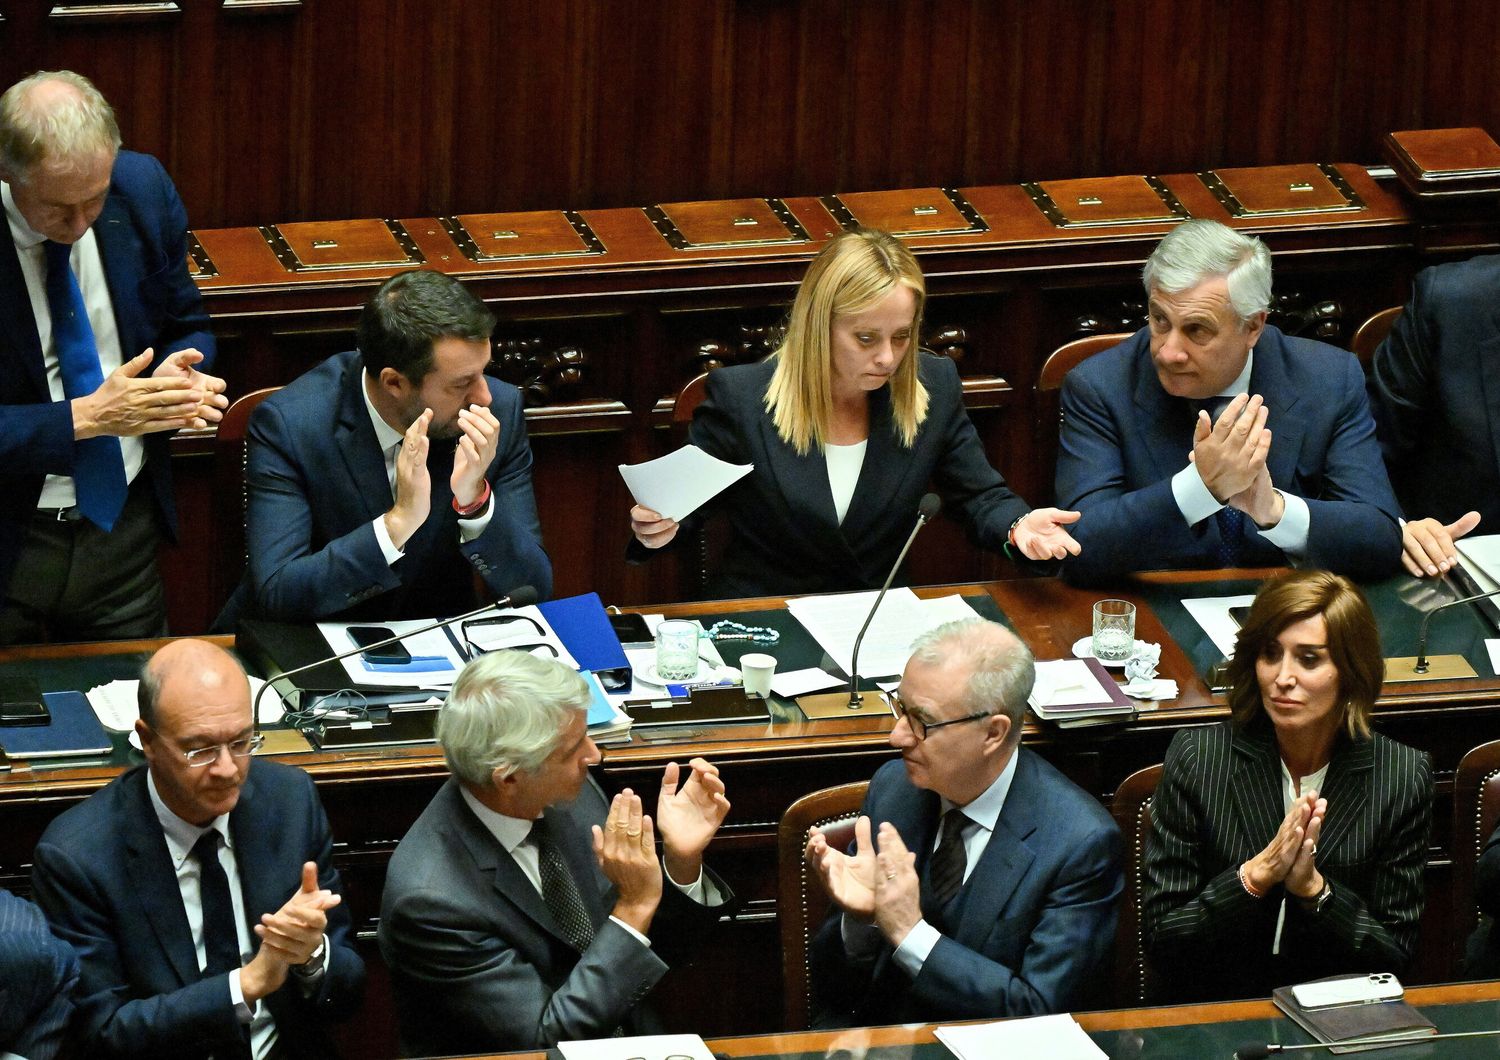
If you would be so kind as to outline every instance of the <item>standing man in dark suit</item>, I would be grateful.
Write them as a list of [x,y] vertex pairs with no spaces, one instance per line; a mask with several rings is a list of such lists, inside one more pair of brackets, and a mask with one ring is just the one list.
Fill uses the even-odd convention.
[[834,849],[817,829],[811,830],[805,854],[837,906],[815,939],[811,955],[818,1025],[841,1026],[1017,1016],[1067,1011],[1085,997],[1092,978],[1103,971],[1112,951],[1122,878],[1120,832],[1098,802],[1033,753],[1020,749],[1021,727],[1035,672],[1031,653],[1000,624],[977,619],[942,626],[917,641],[894,701],[898,720],[889,740],[902,751],[902,762],[883,765],[870,784],[851,855]]
[[0,1060],[55,1060],[63,1044],[69,1018],[73,1010],[73,991],[78,979],[78,960],[69,946],[52,935],[42,913],[33,905],[0,888]]
[[84,1055],[240,1058],[325,1057],[333,1052],[324,1024],[349,1014],[359,999],[365,971],[350,938],[349,916],[341,903],[328,825],[311,780],[303,771],[249,758],[263,739],[253,731],[249,685],[237,662],[219,647],[186,639],[161,648],[142,671],[138,732],[147,761],[51,822],[36,849],[32,886],[55,931],[76,948],[83,963],[76,1028]]
[[1065,562],[1064,574],[1078,581],[1100,581],[1141,569],[1283,565],[1295,563],[1373,579],[1398,570],[1401,545],[1396,504],[1377,445],[1362,371],[1351,354],[1320,343],[1289,337],[1265,322],[1271,297],[1271,260],[1264,243],[1209,220],[1191,220],[1178,225],[1155,249],[1143,269],[1150,325],[1129,340],[1078,365],[1064,380],[1056,484],[1058,503],[1083,513],[1073,532],[1083,553]]
[[223,380],[207,375],[215,348],[199,295],[185,268],[187,215],[170,179],[155,158],[119,150],[120,134],[110,106],[86,78],[63,71],[30,75],[0,95],[0,186],[9,237],[0,241],[0,446],[0,642],[158,636],[165,633],[165,604],[155,558],[161,534],[175,535],[176,518],[168,464],[167,431],[217,422],[225,405]]
[[[439,713],[437,735],[453,777],[439,792],[399,845],[388,868],[380,920],[380,945],[394,982],[404,1047],[411,1056],[551,1047],[562,1040],[607,1037],[618,1028],[649,1034],[660,1028],[645,998],[668,968],[656,947],[666,941],[687,952],[695,934],[727,912],[732,894],[702,863],[702,854],[730,808],[717,769],[702,759],[693,759],[683,780],[676,762],[667,765],[654,820],[629,788],[608,803],[587,772],[602,757],[585,729],[590,692],[584,678],[561,663],[514,651],[496,651],[467,665]],[[661,832],[663,857],[656,855],[655,834]]]
[[418,618],[456,614],[476,606],[475,571],[496,596],[525,583],[550,596],[552,567],[543,547],[531,480],[532,459],[517,388],[485,375],[495,318],[459,282],[441,273],[419,270],[399,274],[382,284],[363,311],[358,330],[359,349],[331,358],[264,402],[251,417],[248,438],[248,582],[218,624],[228,628],[251,595],[246,613],[290,621]]
[[1436,576],[1447,571],[1458,556],[1452,542],[1484,524],[1488,533],[1500,532],[1500,256],[1484,256],[1425,269],[1415,279],[1410,300],[1374,356],[1369,386],[1380,442],[1396,495],[1409,519],[1403,528],[1404,564],[1413,575]]

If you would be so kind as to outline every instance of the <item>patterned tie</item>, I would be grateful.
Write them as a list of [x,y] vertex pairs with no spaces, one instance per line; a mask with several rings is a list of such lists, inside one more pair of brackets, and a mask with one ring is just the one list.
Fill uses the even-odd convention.
[[[53,347],[58,360],[65,395],[69,400],[94,393],[104,381],[95,341],[80,288],[70,266],[71,245],[48,241],[44,245],[47,267],[46,292],[52,327]],[[78,507],[83,516],[107,532],[111,529],[125,504],[127,485],[119,439],[111,435],[75,441],[74,477]]]
[[956,807],[945,812],[942,822],[940,843],[932,857],[929,868],[929,883],[937,909],[942,910],[961,888],[967,863],[967,856],[961,833],[969,819]]
[[[1217,565],[1221,567],[1234,567],[1239,565],[1244,526],[1244,514],[1241,510],[1225,505],[1214,514],[1220,535],[1216,550]],[[1195,403],[1196,407],[1207,411],[1211,424],[1215,423],[1232,399],[1221,396]]]
[[531,834],[538,850],[542,894],[544,902],[568,944],[580,952],[586,950],[594,938],[595,930],[582,899],[578,886],[555,841],[548,818],[544,816],[534,822]]

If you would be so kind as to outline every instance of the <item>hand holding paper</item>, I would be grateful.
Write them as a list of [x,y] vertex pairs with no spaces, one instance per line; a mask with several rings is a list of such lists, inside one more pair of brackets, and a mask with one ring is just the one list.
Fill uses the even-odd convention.
[[736,465],[717,459],[693,445],[688,445],[666,456],[636,465],[618,465],[621,475],[638,505],[665,520],[679,522],[753,469],[753,464]]

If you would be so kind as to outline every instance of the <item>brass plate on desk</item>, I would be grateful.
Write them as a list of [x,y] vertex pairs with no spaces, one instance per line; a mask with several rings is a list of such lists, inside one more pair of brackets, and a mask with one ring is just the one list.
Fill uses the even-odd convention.
[[218,276],[219,272],[212,259],[204,249],[195,234],[189,230],[187,248],[187,263],[190,276],[196,279],[204,279]]
[[739,247],[801,244],[810,241],[805,229],[780,198],[749,198],[701,202],[659,204],[645,207],[643,212],[666,241],[676,250],[723,249]]
[[309,222],[260,226],[259,231],[284,268],[291,272],[324,271],[423,264],[426,259],[401,223],[394,220],[361,219],[335,222]]
[[1325,163],[1214,170],[1197,173],[1197,177],[1233,217],[1237,218],[1283,216],[1359,211],[1365,209],[1365,203],[1333,165]]
[[443,226],[465,257],[476,263],[507,260],[521,260],[600,255],[605,254],[605,247],[583,217],[576,210],[452,215],[439,218]]
[[1121,176],[1022,183],[1021,188],[1054,226],[1067,229],[1089,227],[1162,224],[1189,219],[1190,215],[1170,189],[1155,176]]
[[864,192],[821,196],[820,200],[841,227],[847,230],[862,226],[884,229],[898,236],[924,236],[985,233],[989,231],[989,225],[958,190],[951,188],[927,188],[879,192]]

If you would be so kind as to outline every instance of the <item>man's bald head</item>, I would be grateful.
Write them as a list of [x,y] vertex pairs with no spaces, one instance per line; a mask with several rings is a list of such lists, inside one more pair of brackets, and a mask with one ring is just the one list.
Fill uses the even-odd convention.
[[67,70],[37,72],[9,87],[0,98],[0,176],[13,184],[30,184],[35,176],[68,172],[97,165],[100,159],[112,160],[122,142],[113,110],[89,79]]
[[171,704],[222,700],[242,694],[249,700],[249,684],[243,668],[233,656],[223,649],[206,641],[185,639],[171,642],[153,655],[142,668],[138,692],[139,715],[151,728],[159,728],[159,713],[165,702],[171,710]]

